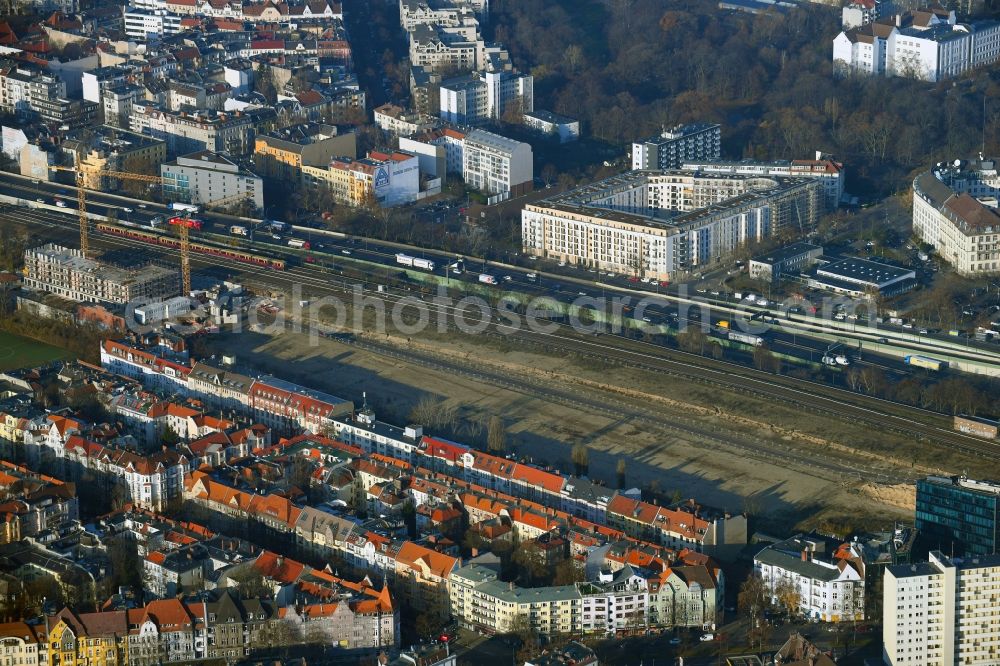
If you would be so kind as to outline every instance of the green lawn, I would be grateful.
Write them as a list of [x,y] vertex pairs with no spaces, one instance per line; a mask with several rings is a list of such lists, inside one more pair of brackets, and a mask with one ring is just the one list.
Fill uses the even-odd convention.
[[56,359],[65,358],[70,355],[66,351],[50,345],[27,338],[0,331],[0,371],[36,366]]

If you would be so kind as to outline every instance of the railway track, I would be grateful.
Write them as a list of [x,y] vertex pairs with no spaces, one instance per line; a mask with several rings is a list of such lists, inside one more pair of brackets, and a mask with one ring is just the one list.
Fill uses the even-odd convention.
[[[948,418],[941,414],[812,382],[764,373],[735,363],[720,361],[619,336],[605,335],[598,338],[587,338],[574,332],[569,326],[561,325],[558,333],[541,333],[522,330],[510,333],[508,337],[547,347],[677,377],[707,385],[790,405],[811,413],[821,413],[910,437],[916,441],[952,449],[974,456],[996,458],[1000,445],[952,431],[948,427]],[[298,283],[335,293],[347,293],[347,283],[339,288],[312,268],[296,267],[266,275],[269,282],[288,285]],[[96,236],[95,240],[108,246],[149,248],[148,244],[118,237]],[[655,418],[663,427],[713,440],[720,440],[715,434],[688,429]],[[65,228],[65,224],[40,216],[31,222],[54,228]],[[858,474],[857,470],[847,466],[828,465],[828,470],[843,474]],[[448,310],[447,315],[454,315],[456,308],[426,302],[430,310]],[[508,387],[512,383],[494,372],[489,381]],[[385,293],[375,296],[389,302],[398,301],[403,295]],[[635,418],[649,420],[654,416],[631,407]],[[193,263],[216,267],[221,261],[199,261],[192,256]],[[468,371],[451,363],[448,370],[468,376]],[[179,252],[163,247],[155,247],[158,251],[175,256]],[[568,396],[552,394],[552,399],[569,400]],[[236,268],[246,270],[247,266],[231,261]],[[577,394],[571,398],[578,405],[581,397]],[[421,363],[432,363],[431,358],[422,358]],[[728,445],[740,448],[735,442]]]

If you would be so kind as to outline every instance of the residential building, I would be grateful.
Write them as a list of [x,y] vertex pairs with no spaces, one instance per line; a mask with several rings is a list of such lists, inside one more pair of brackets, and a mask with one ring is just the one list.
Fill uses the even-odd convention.
[[700,161],[720,158],[721,126],[717,124],[697,123],[698,124],[678,125],[668,130],[664,129],[660,135],[632,144],[632,169],[637,170],[650,170],[659,171],[679,168],[685,161]]
[[486,45],[478,30],[478,22],[467,20],[460,25],[452,26],[417,24],[408,32],[409,40],[409,57],[411,66],[433,70],[472,71],[483,69],[486,61]]
[[24,288],[49,292],[70,300],[88,302],[104,302],[120,304],[127,304],[143,299],[160,299],[175,296],[179,291],[179,271],[150,264],[128,269],[116,267],[85,258],[79,250],[50,243],[39,247],[25,250]]
[[243,156],[253,152],[255,133],[275,116],[273,109],[227,113],[207,111],[203,112],[173,112],[147,104],[134,104],[128,127],[133,131],[167,141],[168,156],[183,155],[199,151],[227,152],[235,156]]
[[968,277],[1000,272],[1000,215],[995,208],[1000,192],[1000,184],[995,159],[980,159],[968,161],[957,160],[947,165],[941,164],[915,178],[913,182],[913,232],[923,241],[933,246],[938,256],[951,265],[957,273]]
[[780,279],[782,275],[797,273],[814,264],[823,253],[822,247],[806,242],[796,242],[750,258],[748,271],[751,278],[769,281],[775,281]]
[[533,86],[533,77],[506,70],[496,71],[475,72],[463,76],[446,80],[441,83],[439,92],[440,116],[446,122],[463,125],[473,125],[504,118],[511,114],[519,117],[534,109]]
[[342,131],[338,126],[315,123],[302,123],[255,137],[254,167],[262,177],[294,183],[301,179],[303,166],[326,168],[334,157],[356,158],[357,151],[356,133],[352,131]]
[[304,181],[312,186],[328,187],[336,200],[351,206],[367,206],[375,204],[386,208],[416,201],[420,196],[420,180],[419,161],[417,156],[396,150],[390,154],[372,151],[365,159],[357,160],[334,158],[326,169],[306,166],[302,168]]
[[703,173],[689,170],[634,171],[570,190],[525,206],[522,212],[522,241],[524,253],[600,270],[664,280],[717,263],[741,246],[770,237],[784,229],[801,232],[814,227],[821,205],[821,187],[817,179],[777,176],[762,177]]
[[723,160],[685,161],[681,168],[709,173],[769,176],[783,176],[815,178],[822,183],[825,207],[829,210],[834,210],[839,206],[844,194],[844,184],[846,176],[843,165],[820,151],[816,151],[815,159],[785,160],[767,162],[752,160],[729,161]]
[[786,586],[798,599],[798,611],[804,617],[825,622],[844,622],[864,619],[865,567],[860,545],[856,542],[840,543],[833,539],[813,534],[801,535],[765,547],[754,558],[754,567],[776,603],[782,595],[782,585]]
[[476,20],[476,11],[468,3],[430,0],[400,0],[399,5],[401,27],[406,31],[411,31],[418,25],[434,25],[457,26],[472,20]]
[[481,130],[473,130],[464,138],[462,174],[466,184],[491,194],[503,194],[511,196],[519,196],[533,189],[533,159],[531,145]]
[[747,544],[746,517],[712,510],[695,504],[693,500],[668,507],[654,505],[620,494],[614,496],[607,505],[607,525],[623,530],[628,535],[675,549],[688,548],[724,559],[730,559]]
[[947,557],[939,551],[931,551],[927,562],[890,566],[886,568],[883,580],[883,661],[888,666],[950,666],[963,664],[984,665],[1000,663],[1000,615],[996,611],[997,596],[1000,591],[1000,556],[992,555],[964,559]]
[[125,5],[123,11],[125,33],[130,39],[155,40],[182,33],[182,17],[164,10],[145,10]]
[[211,151],[205,150],[177,157],[174,161],[164,163],[161,167],[164,196],[173,201],[211,206],[215,202],[224,202],[223,207],[236,206],[245,201],[260,211],[264,208],[263,189],[263,180],[255,174],[243,168],[227,157]]
[[354,404],[349,401],[272,376],[265,376],[255,381],[249,391],[249,405],[255,418],[266,425],[280,430],[296,428],[315,433],[320,433],[331,427],[335,418],[352,413]]
[[888,13],[891,3],[878,0],[851,0],[851,2],[842,8],[842,26],[844,30],[848,30],[872,23],[880,19]]
[[166,142],[119,128],[106,126],[91,127],[84,131],[74,132],[62,145],[63,150],[73,155],[75,165],[82,176],[84,187],[95,190],[110,191],[119,188],[122,181],[97,173],[101,171],[114,171],[138,173],[155,172],[166,159]]
[[988,481],[977,481],[963,476],[949,477],[929,476],[917,482],[915,526],[932,547],[968,557],[997,554],[1000,522],[1000,484]]
[[530,110],[525,112],[523,116],[525,126],[542,134],[553,137],[558,139],[559,143],[566,143],[578,140],[580,136],[580,124],[578,120],[543,110]]
[[0,623],[0,650],[2,650],[4,666],[47,666],[47,643],[48,637],[44,626],[16,621],[14,622]]
[[[876,19],[858,26],[853,26],[854,19],[863,20],[877,9],[877,4],[874,9],[852,12],[852,27],[846,27],[833,41],[833,57],[835,72],[842,76],[855,74],[897,76],[935,82],[960,75],[970,70],[991,64],[1000,59],[1000,22],[987,20],[958,23],[954,10],[946,9],[938,5],[910,11],[899,15]],[[849,8],[845,8],[845,18]]]
[[384,131],[399,136],[404,136],[431,130],[441,124],[439,120],[431,116],[420,113],[409,113],[402,108],[391,103],[387,103],[374,110],[374,122]]

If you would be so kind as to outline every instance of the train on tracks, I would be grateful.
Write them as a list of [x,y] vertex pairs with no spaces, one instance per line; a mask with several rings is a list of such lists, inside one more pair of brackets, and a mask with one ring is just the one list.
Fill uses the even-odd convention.
[[[189,245],[191,252],[214,256],[239,262],[277,270],[284,270],[286,266],[285,260],[278,258],[265,256],[239,248],[225,247],[219,247],[192,241]],[[179,239],[171,236],[160,234],[140,228],[128,227],[104,222],[96,224],[96,229],[100,232],[124,237],[155,245],[177,248],[180,244]]]

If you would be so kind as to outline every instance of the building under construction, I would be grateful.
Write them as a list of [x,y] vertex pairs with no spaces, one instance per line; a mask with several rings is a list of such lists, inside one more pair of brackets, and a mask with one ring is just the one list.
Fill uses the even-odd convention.
[[50,243],[39,247],[25,250],[24,288],[48,292],[73,301],[125,304],[142,299],[158,300],[175,296],[180,293],[180,275],[179,271],[152,264],[128,268],[123,268],[85,258],[80,251]]

